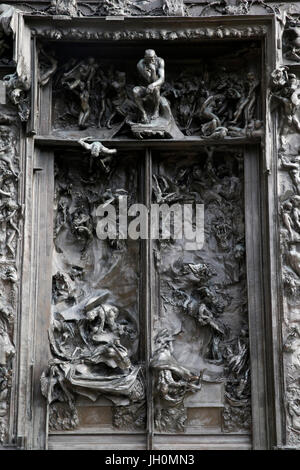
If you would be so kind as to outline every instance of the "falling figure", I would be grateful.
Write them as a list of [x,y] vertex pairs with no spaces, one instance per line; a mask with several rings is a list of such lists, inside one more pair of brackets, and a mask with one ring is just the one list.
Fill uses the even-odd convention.
[[[97,158],[101,156],[99,155],[107,155],[107,156],[103,158],[99,158],[99,161],[103,169],[106,174],[110,171],[109,165],[112,160],[112,155],[116,155],[117,151],[116,149],[109,149],[105,147],[102,143],[98,141],[90,143],[87,142],[87,139],[91,139],[93,137],[87,137],[79,140],[79,144],[87,150],[89,151],[92,158]],[[92,165],[92,161],[91,159],[91,163]]]

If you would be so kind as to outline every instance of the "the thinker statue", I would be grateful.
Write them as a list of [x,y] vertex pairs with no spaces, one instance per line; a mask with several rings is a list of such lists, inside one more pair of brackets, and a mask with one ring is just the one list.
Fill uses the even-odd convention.
[[183,134],[178,127],[173,116],[168,100],[163,96],[161,96],[161,88],[165,81],[165,63],[163,59],[157,56],[153,49],[149,49],[145,51],[144,57],[137,63],[137,69],[142,80],[143,84],[133,88],[133,93],[134,101],[138,110],[138,116],[128,116],[127,123],[131,125],[131,129],[134,135],[139,138],[182,138]]
[[[159,118],[160,94],[160,90],[165,80],[165,64],[163,59],[158,57],[153,49],[149,49],[145,51],[144,58],[139,61],[136,68],[146,84],[146,86],[136,86],[133,90],[134,98],[137,106],[141,112],[141,122],[146,124],[151,121]],[[144,106],[144,101],[148,101],[151,97],[152,105],[152,112],[149,118]]]

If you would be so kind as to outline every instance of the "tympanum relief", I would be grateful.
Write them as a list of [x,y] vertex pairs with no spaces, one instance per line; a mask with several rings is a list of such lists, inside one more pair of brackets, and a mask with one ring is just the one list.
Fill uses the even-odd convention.
[[[178,73],[178,58],[167,51],[164,58],[156,49],[140,49],[140,58],[137,50],[135,61],[131,54],[125,62],[125,55],[129,53],[125,47],[123,59],[118,58],[118,64],[109,60],[104,44],[102,58],[97,55],[86,58],[71,59],[67,62],[59,59],[59,51],[51,58],[53,54],[44,52],[44,58],[48,57],[48,72],[53,75],[53,133],[58,136],[74,135],[92,135],[102,140],[119,136],[143,139],[148,138],[180,139],[192,136],[207,140],[224,140],[237,138],[258,139],[263,135],[263,126],[260,113],[260,79],[256,69],[249,70],[249,50],[240,50],[219,58],[218,62],[213,62],[208,58],[199,59],[196,66],[191,66],[187,58],[187,65]],[[257,47],[252,42],[250,52],[252,57],[259,58]]]

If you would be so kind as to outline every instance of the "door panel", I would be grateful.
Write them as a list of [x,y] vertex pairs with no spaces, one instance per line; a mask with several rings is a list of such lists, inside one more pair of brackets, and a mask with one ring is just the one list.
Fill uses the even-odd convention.
[[[244,179],[243,158],[240,152],[218,152],[207,149],[197,152],[156,152],[153,162],[153,201],[173,205],[179,205],[179,217],[185,215],[184,226],[204,231],[204,242],[189,241],[184,229],[183,238],[175,239],[179,234],[174,230],[172,239],[154,241],[156,278],[156,295],[159,300],[154,321],[154,358],[153,365],[155,372],[155,424],[157,432],[186,433],[250,433],[250,374],[245,251],[244,200]],[[204,210],[204,222],[200,217],[196,219],[195,204],[201,204]],[[193,220],[189,222],[188,212],[184,213],[184,207],[192,206]],[[167,217],[161,224],[161,235],[169,228],[162,224],[167,221]],[[169,366],[162,369],[159,364],[168,362]],[[175,225],[177,214],[172,221]]]
[[49,432],[55,434],[62,431],[98,433],[137,430],[141,433],[145,426],[144,374],[142,364],[140,308],[140,241],[123,237],[102,239],[100,223],[109,208],[107,222],[104,226],[110,236],[121,228],[118,204],[132,204],[138,202],[140,197],[139,177],[140,165],[139,155],[122,153],[105,167],[101,163],[81,154],[67,155],[57,154],[55,158],[54,243],[53,252],[52,319],[49,337],[52,354],[55,360],[43,377],[41,383],[45,385],[49,406]]

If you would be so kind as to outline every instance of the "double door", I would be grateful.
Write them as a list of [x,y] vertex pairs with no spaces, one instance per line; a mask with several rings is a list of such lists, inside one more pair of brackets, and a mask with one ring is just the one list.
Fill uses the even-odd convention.
[[[251,386],[252,358],[258,353],[249,347],[249,330],[260,317],[258,284],[253,283],[260,248],[260,240],[252,236],[259,223],[258,149],[206,147],[163,143],[159,146],[130,145],[120,142],[117,146],[117,155],[105,165],[76,149],[39,152],[39,167],[44,168],[35,178],[36,223],[39,228],[37,255],[43,296],[37,301],[47,314],[37,323],[38,345],[34,375],[36,396],[43,418],[35,413],[36,427],[45,426],[49,448],[156,448],[251,448]],[[253,219],[245,225],[245,211]]]

